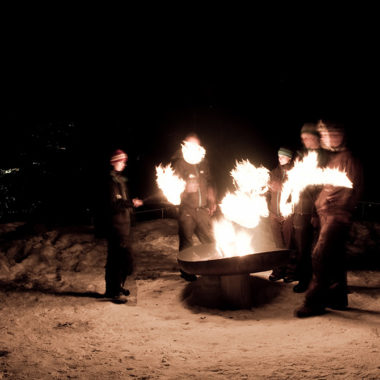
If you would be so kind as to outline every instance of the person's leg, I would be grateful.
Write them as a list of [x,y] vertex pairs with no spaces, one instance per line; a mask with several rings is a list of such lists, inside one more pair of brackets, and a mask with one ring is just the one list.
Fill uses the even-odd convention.
[[179,212],[178,221],[179,245],[179,249],[180,251],[189,247],[193,246],[193,236],[195,228],[195,222],[193,212],[193,210],[186,208],[181,208]]
[[119,253],[118,252],[118,246],[112,238],[108,242],[108,247],[106,263],[105,270],[105,280],[106,288],[105,295],[108,297],[113,297],[119,294],[119,289],[119,267],[117,258]]
[[[193,236],[195,228],[196,222],[195,224],[194,214],[193,210],[186,208],[181,208],[179,212],[178,221],[179,245],[179,251],[181,251],[192,246],[193,244]],[[190,274],[180,269],[181,277],[188,281],[193,281],[197,279],[194,274]]]
[[109,236],[108,243],[108,253],[106,267],[106,296],[113,298],[120,297],[118,296],[129,294],[129,291],[123,288],[127,276],[133,273],[133,258],[131,248],[130,223],[127,219],[121,222],[115,223]]
[[312,253],[312,278],[304,300],[304,305],[295,310],[295,315],[300,318],[323,314],[325,311],[327,300],[328,289],[330,282],[330,264],[332,255],[334,255],[333,249],[335,236],[333,224],[327,222],[327,217],[320,217],[321,227],[319,237]]
[[327,298],[327,307],[338,309],[345,309],[348,305],[348,298],[346,261],[345,244],[349,234],[350,225],[345,223],[335,223],[333,226],[335,238],[334,240],[332,249],[334,253],[331,259],[330,268],[331,268],[329,276],[330,281]]
[[120,250],[120,293],[125,295],[129,295],[129,290],[124,288],[125,282],[128,276],[132,275],[134,271],[134,262],[132,246],[132,238],[131,233],[127,232],[131,229],[127,228],[129,229],[125,229],[125,233],[121,235]]
[[311,280],[312,274],[312,252],[314,237],[314,228],[311,223],[311,215],[307,214],[303,215],[297,214],[294,217],[293,225],[294,231],[294,241],[296,249],[296,259],[294,265],[294,277],[300,282],[292,289],[296,292],[302,292],[306,291]]
[[[285,248],[285,244],[282,233],[282,227],[281,223],[277,217],[271,216],[269,219],[271,229],[274,242],[276,247],[279,248]],[[280,280],[284,278],[286,274],[286,267],[285,265],[283,266],[277,266],[273,268],[272,272],[269,276],[269,280],[272,281],[276,281]]]
[[196,235],[202,244],[205,244],[214,242],[214,240],[211,222],[211,218],[209,214],[207,209],[197,209],[196,212],[196,226],[195,231]]

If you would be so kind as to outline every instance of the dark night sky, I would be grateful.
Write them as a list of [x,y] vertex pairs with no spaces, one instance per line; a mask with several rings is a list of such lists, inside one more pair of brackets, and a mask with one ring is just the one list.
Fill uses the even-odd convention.
[[155,165],[168,160],[188,131],[198,132],[207,148],[215,170],[223,185],[229,183],[228,172],[237,158],[246,158],[270,168],[276,164],[276,151],[281,144],[295,149],[300,146],[299,131],[303,123],[325,117],[338,119],[345,123],[352,148],[362,160],[366,171],[366,199],[379,200],[379,188],[371,172],[377,170],[373,162],[377,145],[373,135],[377,128],[379,74],[369,26],[362,32],[353,24],[342,25],[333,30],[327,20],[322,34],[317,27],[313,34],[307,19],[288,30],[284,29],[285,19],[275,30],[269,25],[254,28],[247,18],[235,28],[226,18],[209,26],[207,18],[200,23],[178,19],[170,25],[157,19],[151,24],[129,24],[117,22],[109,29],[97,19],[84,27],[82,18],[74,24],[48,22],[29,32],[24,31],[17,35],[12,31],[7,48],[4,91],[6,108],[2,118],[1,160],[17,155],[15,144],[20,133],[26,135],[37,125],[43,123],[74,122],[79,131],[78,143],[82,158],[96,175],[96,167],[114,147],[121,147],[130,153],[130,170],[134,172],[134,180],[140,183],[139,190],[151,191]]

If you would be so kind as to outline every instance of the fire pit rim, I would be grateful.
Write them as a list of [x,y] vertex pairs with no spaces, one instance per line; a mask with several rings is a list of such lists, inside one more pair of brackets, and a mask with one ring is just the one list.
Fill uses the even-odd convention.
[[215,251],[215,244],[211,243],[191,247],[179,252],[177,260],[181,269],[188,273],[202,275],[228,275],[243,274],[259,272],[270,270],[277,265],[282,265],[287,263],[291,250],[278,248],[278,249],[263,251],[241,256],[214,258],[210,260],[187,260],[182,257],[192,250],[199,250],[201,246],[203,251],[208,246]]

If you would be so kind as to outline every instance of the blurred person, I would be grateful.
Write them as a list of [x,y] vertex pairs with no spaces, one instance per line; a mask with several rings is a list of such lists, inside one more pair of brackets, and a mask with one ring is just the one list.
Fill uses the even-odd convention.
[[361,163],[346,146],[345,133],[344,127],[339,123],[320,121],[318,126],[321,134],[321,144],[329,153],[327,167],[344,171],[353,184],[353,188],[338,187],[331,185],[324,185],[315,202],[316,210],[319,218],[320,228],[318,239],[312,253],[312,279],[302,306],[295,310],[295,316],[302,318],[323,314],[326,307],[336,309],[343,310],[348,306],[346,268],[345,261],[345,244],[349,234],[354,209],[360,197],[363,186],[363,173]]
[[123,287],[127,277],[132,274],[134,269],[133,264],[131,227],[131,214],[134,207],[140,207],[144,202],[138,198],[130,199],[127,186],[127,178],[121,174],[127,165],[128,156],[124,151],[117,149],[112,155],[110,159],[111,169],[108,180],[108,210],[108,223],[107,234],[108,248],[105,272],[105,278],[106,288],[105,297],[121,302],[126,302],[126,298],[129,294],[129,290]]
[[[280,209],[280,205],[282,185],[287,179],[286,172],[291,168],[293,153],[291,150],[281,146],[278,151],[278,164],[270,173],[268,198],[269,219],[274,241],[277,248],[285,248],[290,249],[292,244],[292,233],[293,219],[292,215],[286,218],[281,215]],[[287,271],[287,266],[278,266],[280,267],[275,267],[269,277],[269,280],[276,281],[280,280],[286,277]]]
[[[185,189],[181,196],[181,202],[179,206],[178,224],[179,242],[179,251],[183,250],[193,245],[193,235],[195,234],[202,244],[214,242],[211,219],[216,209],[216,204],[215,187],[211,175],[208,161],[205,156],[206,152],[202,146],[199,137],[194,133],[190,133],[186,137],[182,145],[182,149],[178,150],[172,159],[173,167],[177,175],[186,182]],[[183,278],[188,281],[192,281],[196,280],[196,275],[189,274],[180,269],[182,279]],[[195,153],[193,158],[191,153]],[[189,151],[185,150],[188,146]]]
[[[301,192],[299,202],[294,206],[293,223],[293,237],[295,249],[288,266],[287,276],[283,281],[288,282],[299,281],[293,288],[294,292],[301,293],[306,291],[310,282],[312,273],[312,249],[318,235],[319,227],[318,219],[315,208],[315,201],[317,196],[321,189],[321,186],[310,185]],[[324,167],[327,162],[327,152],[321,148],[320,139],[320,134],[317,128],[317,123],[304,123],[300,131],[300,138],[303,146],[296,154],[295,160],[301,160],[311,152],[317,152],[318,167]]]

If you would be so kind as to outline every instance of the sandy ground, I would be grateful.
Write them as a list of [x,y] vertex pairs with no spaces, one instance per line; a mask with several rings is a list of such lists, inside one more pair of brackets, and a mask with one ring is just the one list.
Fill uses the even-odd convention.
[[[137,265],[135,277],[129,279],[127,285],[131,292],[128,303],[123,305],[114,304],[99,297],[104,291],[104,269],[106,245],[104,240],[95,238],[91,227],[73,227],[20,236],[5,235],[17,227],[17,223],[0,226],[2,234],[0,261],[0,379],[190,379],[380,379],[380,271],[363,266],[348,272],[350,291],[348,311],[329,311],[326,315],[305,319],[298,319],[293,316],[293,310],[302,303],[303,295],[292,292],[293,284],[272,283],[267,280],[269,272],[251,274],[254,306],[249,310],[224,310],[204,301],[200,304],[197,296],[202,292],[202,278],[190,284],[179,277],[176,257],[178,240],[176,220],[166,219],[139,223],[135,228]],[[371,240],[372,253],[377,243]],[[353,247],[357,258],[360,249]]]

